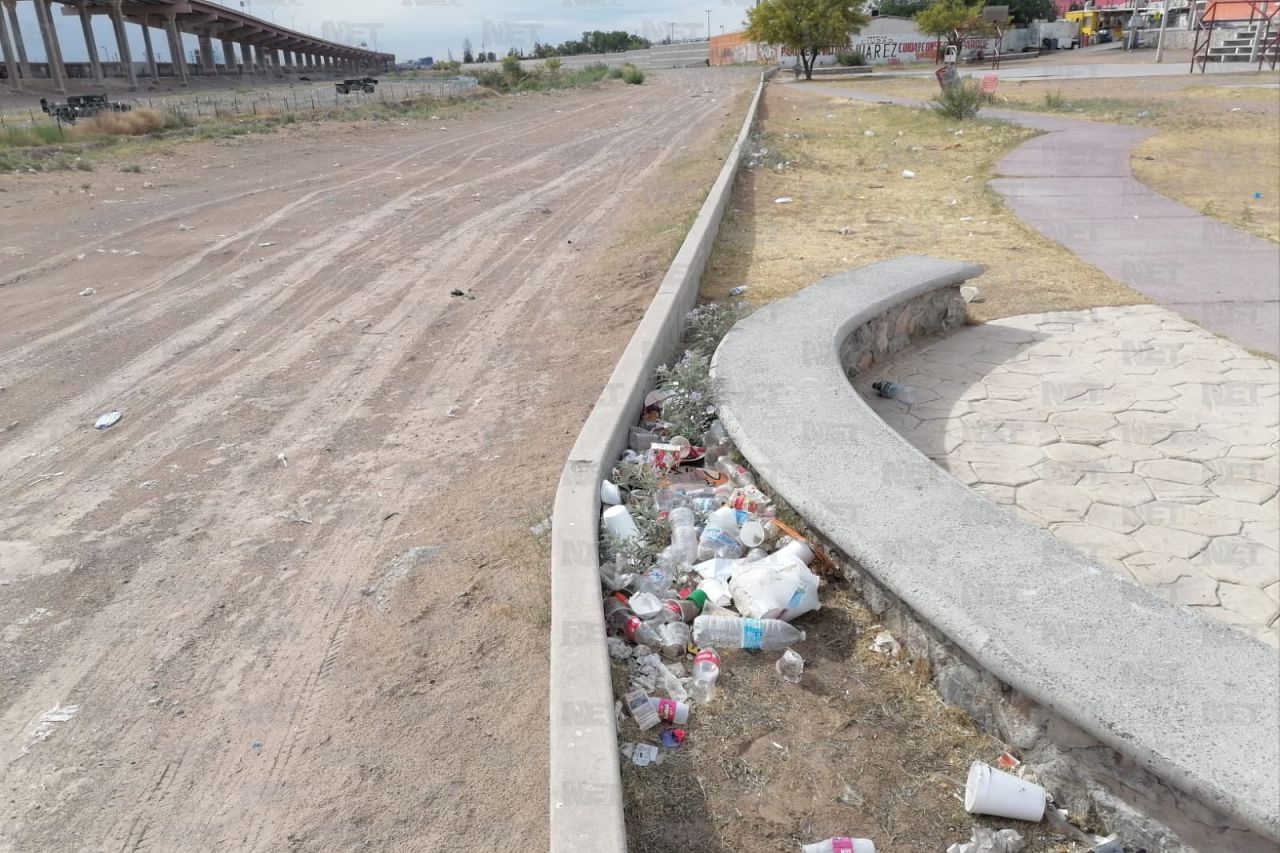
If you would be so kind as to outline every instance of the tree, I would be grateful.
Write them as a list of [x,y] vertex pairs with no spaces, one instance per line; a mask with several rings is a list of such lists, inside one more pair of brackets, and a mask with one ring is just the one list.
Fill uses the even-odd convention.
[[1044,20],[1052,22],[1057,19],[1057,8],[1053,0],[1005,0],[1009,8],[1009,14],[1013,23],[1024,27],[1036,20]]
[[491,63],[499,61],[497,55],[494,51],[487,51],[487,61]]
[[462,62],[465,64],[470,64],[475,61],[470,40],[464,38]]
[[882,0],[878,8],[880,16],[888,16],[912,18],[930,5],[930,0]]
[[747,37],[752,41],[783,46],[795,52],[800,60],[806,79],[812,79],[813,64],[819,54],[825,50],[835,50],[849,46],[851,33],[857,32],[868,19],[861,11],[862,0],[761,0],[756,6],[748,11]]
[[963,0],[937,0],[932,5],[916,14],[915,18],[921,31],[935,36],[960,51],[966,38],[972,33],[982,28],[981,15],[985,0],[978,0],[968,3]]

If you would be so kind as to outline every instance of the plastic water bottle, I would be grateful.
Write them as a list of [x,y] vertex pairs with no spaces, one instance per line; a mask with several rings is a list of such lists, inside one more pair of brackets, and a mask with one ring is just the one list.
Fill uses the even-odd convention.
[[875,853],[875,846],[871,840],[862,838],[834,837],[823,841],[801,846],[803,853]]
[[[701,611],[701,606],[695,601],[691,599],[679,599],[671,598],[662,603],[663,608],[669,614],[665,621],[673,621],[691,623]],[[705,593],[702,598],[705,602]]]
[[694,512],[686,507],[679,507],[670,511],[667,518],[671,533],[671,544],[664,551],[677,569],[685,568],[696,561],[699,541]]
[[735,616],[700,615],[693,622],[693,643],[699,647],[714,646],[761,650],[780,650],[805,639],[806,633],[783,621],[772,619],[746,619]]
[[721,660],[714,648],[707,647],[702,649],[695,657],[692,671],[693,683],[691,690],[691,694],[695,702],[702,704],[710,702],[714,697],[716,686],[720,672]]
[[658,649],[663,643],[655,627],[643,621],[625,604],[615,597],[611,597],[605,600],[604,607],[606,623],[610,629],[622,635],[631,642]]
[[756,486],[755,478],[749,471],[726,456],[723,456],[716,461],[716,469],[730,478],[735,485],[739,487]]
[[661,654],[669,660],[679,660],[686,654],[691,635],[691,631],[688,624],[678,621],[670,621],[661,625],[657,631],[661,644]]

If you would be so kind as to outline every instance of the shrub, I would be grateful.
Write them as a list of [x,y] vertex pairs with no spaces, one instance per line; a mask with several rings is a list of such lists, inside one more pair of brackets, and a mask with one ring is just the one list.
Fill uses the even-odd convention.
[[552,57],[545,60],[544,67],[549,71],[554,73],[561,70],[563,63],[559,57]]
[[859,50],[841,52],[837,54],[837,63],[842,66],[854,67],[867,65],[867,61],[864,54]]
[[502,73],[511,80],[513,84],[520,81],[525,75],[525,72],[522,67],[519,58],[512,55],[504,56],[501,62]]
[[931,106],[938,113],[949,118],[959,120],[972,119],[977,115],[985,100],[979,84],[974,81],[963,80],[948,86],[936,97],[931,100]]
[[196,123],[195,118],[184,112],[176,108],[163,113],[164,122],[163,129],[179,129],[193,127]]
[[638,85],[643,83],[645,79],[644,72],[634,65],[628,64],[623,67],[622,79],[628,84]]
[[1057,92],[1044,92],[1044,105],[1046,109],[1058,111],[1070,109],[1070,104],[1062,94]]
[[484,69],[475,74],[476,79],[480,85],[494,90],[500,92],[506,92],[509,88],[509,83],[508,79],[502,72],[492,69]]
[[609,67],[607,74],[610,79],[622,79],[624,75],[624,71],[622,67]]

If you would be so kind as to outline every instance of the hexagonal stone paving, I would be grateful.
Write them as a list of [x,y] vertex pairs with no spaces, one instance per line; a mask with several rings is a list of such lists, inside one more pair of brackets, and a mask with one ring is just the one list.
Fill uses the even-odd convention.
[[[856,384],[874,409],[917,448],[980,493],[1034,524],[1039,524],[1106,565],[1183,605],[1199,608],[1276,646],[1280,641],[1280,367],[1153,305],[1025,315],[962,329],[949,337],[905,351],[876,367]],[[910,403],[876,396],[869,384],[889,378],[919,390]]]

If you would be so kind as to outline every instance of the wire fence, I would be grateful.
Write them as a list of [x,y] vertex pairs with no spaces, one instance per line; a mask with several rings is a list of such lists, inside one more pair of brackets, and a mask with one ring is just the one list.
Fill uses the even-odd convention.
[[[401,80],[379,81],[371,94],[358,89],[346,94],[338,92],[332,82],[299,85],[195,95],[186,93],[149,97],[117,98],[114,102],[172,112],[195,121],[239,118],[245,116],[299,113],[360,108],[372,104],[414,100],[429,97],[442,99],[474,89],[478,84],[474,77],[461,77],[433,80]],[[53,116],[37,112],[33,108],[0,111],[0,130],[9,127],[57,126],[60,136],[65,122]]]

